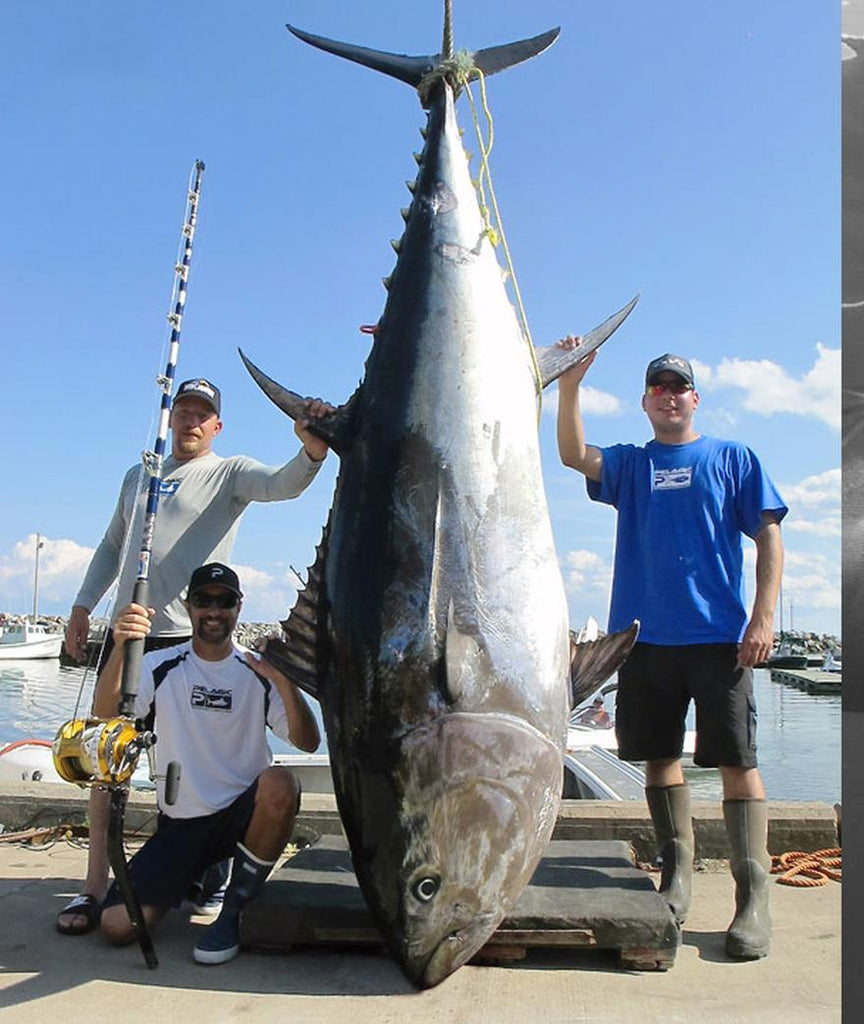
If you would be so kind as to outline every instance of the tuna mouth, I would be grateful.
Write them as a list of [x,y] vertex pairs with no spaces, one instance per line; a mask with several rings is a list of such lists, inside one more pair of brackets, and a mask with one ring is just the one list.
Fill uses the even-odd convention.
[[456,929],[442,939],[432,953],[415,954],[409,953],[405,960],[405,971],[419,988],[429,988],[438,984],[478,953],[485,942],[494,932],[499,922],[498,916],[491,914],[481,914],[471,920],[464,928]]

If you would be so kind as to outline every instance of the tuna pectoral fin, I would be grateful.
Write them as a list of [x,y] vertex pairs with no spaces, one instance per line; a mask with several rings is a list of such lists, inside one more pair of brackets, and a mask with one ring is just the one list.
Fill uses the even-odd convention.
[[623,322],[634,308],[639,298],[638,294],[620,310],[582,337],[580,345],[574,349],[563,349],[556,345],[536,348],[535,353],[540,370],[543,388],[555,380],[564,372],[601,346]]
[[578,643],[571,638],[570,649],[570,687],[571,709],[595,692],[611,675],[617,671],[626,659],[636,641],[639,630],[639,623],[637,619],[628,629],[613,633],[596,640]]
[[281,623],[286,640],[270,638],[261,652],[263,658],[282,672],[291,682],[318,700],[318,682],[321,669],[319,662],[318,626],[319,608],[321,604],[329,528],[329,523],[316,552],[316,560],[309,569],[306,586],[299,591],[297,599],[286,620]]
[[472,682],[485,674],[486,668],[481,662],[487,657],[475,636],[461,631],[456,623],[453,602],[449,604],[446,634],[444,668],[445,672],[441,687],[442,695],[449,705],[455,704],[466,690],[470,691]]
[[[265,374],[238,349],[241,359],[254,380],[274,404],[294,420],[303,417],[305,398],[283,387]],[[349,424],[351,417],[351,400],[339,407],[332,413],[316,419],[309,424],[310,431],[323,439],[337,454],[341,454],[348,443],[350,431]]]

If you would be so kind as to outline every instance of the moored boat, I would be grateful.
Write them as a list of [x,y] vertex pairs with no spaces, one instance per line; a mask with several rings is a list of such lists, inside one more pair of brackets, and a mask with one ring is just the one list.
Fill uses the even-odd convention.
[[18,623],[6,624],[0,637],[0,660],[27,660],[59,657],[63,641],[62,634],[50,632],[43,624],[26,621]]
[[808,656],[806,651],[801,648],[794,647],[789,640],[784,637],[766,661],[766,668],[780,668],[803,669],[808,667]]

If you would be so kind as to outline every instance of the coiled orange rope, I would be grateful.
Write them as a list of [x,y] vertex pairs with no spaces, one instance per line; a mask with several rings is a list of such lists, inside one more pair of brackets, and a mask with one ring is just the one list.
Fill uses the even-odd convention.
[[842,882],[842,848],[829,848],[810,853],[794,851],[772,856],[771,873],[779,875],[777,883],[798,887],[818,887],[827,884],[831,880]]

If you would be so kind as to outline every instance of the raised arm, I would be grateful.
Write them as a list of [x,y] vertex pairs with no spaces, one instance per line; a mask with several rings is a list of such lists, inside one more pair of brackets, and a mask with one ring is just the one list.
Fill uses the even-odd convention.
[[316,418],[333,412],[334,408],[318,399],[305,399],[306,416],[296,420],[294,429],[303,446],[296,456],[282,467],[267,466],[251,458],[237,457],[238,468],[234,484],[236,496],[246,502],[254,501],[265,502],[285,500],[299,496],[314,479],[329,451],[328,445],[309,430],[309,426]]
[[[580,472],[592,480],[600,481],[602,469],[602,453],[600,448],[586,444],[579,400],[579,391],[582,380],[597,354],[593,353],[560,376],[558,383],[559,401],[558,405],[557,434],[559,453],[563,464]],[[575,349],[580,339],[569,336],[558,343],[562,347]]]

